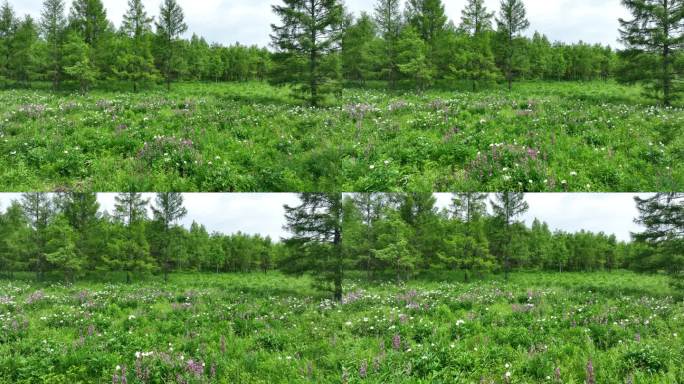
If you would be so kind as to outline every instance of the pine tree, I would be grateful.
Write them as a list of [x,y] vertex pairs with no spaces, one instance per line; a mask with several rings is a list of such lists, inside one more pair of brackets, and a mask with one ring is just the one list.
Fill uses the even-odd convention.
[[32,78],[38,71],[37,65],[39,61],[37,57],[36,46],[38,42],[38,29],[36,24],[30,16],[26,16],[24,20],[19,23],[10,47],[12,53],[8,65],[13,78],[18,81],[30,86]]
[[37,280],[41,281],[48,266],[45,252],[47,240],[46,233],[47,228],[54,214],[54,207],[50,198],[47,194],[41,193],[23,193],[21,203],[25,215],[32,230],[30,238],[32,245],[29,260],[36,273]]
[[441,0],[408,0],[406,7],[406,16],[409,23],[426,43],[428,47],[433,48],[440,34],[445,30],[448,19],[445,13],[444,5]]
[[119,40],[120,55],[119,53],[115,72],[121,78],[131,81],[133,84],[133,91],[137,92],[140,84],[153,81],[157,79],[151,43],[151,34],[153,18],[148,17],[141,0],[129,0],[129,8],[123,19],[121,30],[128,38]]
[[166,192],[168,193],[158,193],[155,200],[155,206],[152,208],[155,221],[160,224],[162,231],[162,238],[164,245],[161,250],[161,258],[160,262],[164,275],[165,282],[167,281],[171,266],[171,253],[172,247],[177,245],[174,241],[174,233],[171,226],[187,215],[187,210],[183,205],[183,197],[181,193]]
[[431,84],[435,74],[435,72],[428,58],[428,48],[417,32],[411,27],[407,27],[402,31],[397,46],[398,52],[397,61],[397,65],[401,73],[413,81],[419,91],[424,90]]
[[379,234],[377,242],[373,251],[375,258],[389,266],[390,270],[394,272],[398,283],[408,279],[416,268],[419,262],[419,258],[409,245],[412,234],[411,228],[401,217],[397,211],[388,211],[386,215],[377,222],[376,226]]
[[47,240],[45,250],[45,259],[55,268],[63,271],[66,282],[72,282],[75,278],[83,275],[85,263],[85,258],[76,251],[76,234],[66,218],[62,215],[58,215],[46,228],[46,236]]
[[508,279],[508,275],[510,271],[513,237],[515,219],[529,210],[529,204],[525,201],[525,197],[524,193],[505,192],[496,194],[496,200],[490,202],[495,216],[503,226],[505,242],[503,245],[503,263],[506,281]]
[[516,53],[515,40],[519,33],[529,28],[530,24],[526,17],[526,12],[523,0],[501,0],[501,5],[500,16],[497,20],[498,28],[499,33],[503,35],[504,39],[504,72],[505,72],[509,90],[511,90],[515,68],[514,60]]
[[67,24],[65,13],[65,6],[63,0],[44,0],[40,24],[43,37],[47,44],[48,65],[47,74],[52,81],[54,90],[59,90],[64,72],[63,63],[65,32]]
[[64,71],[67,75],[76,80],[79,85],[80,91],[85,94],[90,88],[93,83],[97,80],[99,73],[98,69],[93,63],[91,57],[92,48],[76,33],[72,31],[67,34],[66,42],[64,48]]
[[317,287],[332,291],[335,301],[341,301],[343,293],[342,286],[346,271],[353,266],[353,260],[343,248],[343,240],[346,234],[344,229],[348,223],[348,217],[354,217],[353,210],[353,202],[344,200],[341,193],[328,193],[322,194],[306,193],[300,195],[301,205],[292,207],[285,206],[286,229],[293,235],[284,241],[292,251],[287,259],[281,261],[282,270],[289,273],[303,273],[308,272],[313,274]]
[[162,71],[166,80],[167,88],[170,90],[174,70],[179,64],[180,56],[177,52],[178,48],[178,40],[182,34],[186,32],[188,28],[184,20],[184,14],[182,9],[175,0],[164,0],[160,8],[160,13],[156,25],[158,38],[161,51],[161,63]]
[[628,48],[638,52],[658,56],[660,66],[656,69],[651,67],[642,67],[641,69],[653,82],[654,90],[659,90],[662,94],[661,99],[664,105],[669,106],[676,97],[679,90],[676,86],[677,73],[674,66],[676,56],[684,46],[684,2],[680,0],[623,0],[622,4],[630,10],[634,18],[630,20],[620,19],[620,32],[622,40]]
[[10,67],[10,62],[12,55],[12,51],[11,47],[19,22],[16,17],[14,10],[7,0],[5,1],[0,9],[0,75],[4,81],[11,78]]
[[321,104],[326,93],[330,91],[325,84],[338,77],[335,66],[325,66],[324,60],[338,49],[341,41],[344,12],[342,4],[337,0],[283,0],[284,5],[273,5],[273,11],[281,20],[281,25],[272,25],[272,44],[278,51],[280,60],[294,76],[289,80],[299,83],[301,91],[311,106],[317,106]]
[[391,88],[394,88],[399,75],[398,60],[398,44],[403,24],[400,9],[400,0],[378,0],[375,7],[374,18],[380,34],[383,40],[384,52],[383,74],[389,82]]
[[684,247],[684,193],[659,193],[649,198],[635,198],[639,215],[635,222],[645,227],[644,232],[633,234],[634,240],[639,243],[649,245],[653,251],[650,255],[651,260],[646,262],[656,267],[667,270],[673,278],[674,285],[680,288],[684,288],[684,255],[682,251]]
[[377,44],[375,26],[372,20],[368,14],[362,13],[358,20],[344,31],[341,45],[342,49],[342,58],[344,75],[347,79],[362,82],[362,83],[371,78],[377,60],[376,51]]
[[109,28],[109,24],[104,6],[101,0],[73,0],[71,11],[69,19],[70,28],[78,32],[83,39],[91,48],[95,48],[103,37],[105,33]]
[[462,10],[461,23],[461,28],[466,31],[472,36],[478,36],[492,29],[492,20],[494,16],[493,12],[488,12],[483,0],[468,0],[466,7]]
[[130,192],[120,194],[115,197],[115,206],[114,217],[120,222],[127,226],[137,222],[142,221],[147,218],[147,207],[149,203],[149,200],[143,198],[141,193]]

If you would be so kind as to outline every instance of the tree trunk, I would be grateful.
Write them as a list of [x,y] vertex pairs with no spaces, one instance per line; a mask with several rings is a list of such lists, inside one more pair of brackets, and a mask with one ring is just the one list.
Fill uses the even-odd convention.
[[665,106],[671,106],[671,87],[670,66],[670,48],[668,44],[665,44],[663,51],[663,102]]

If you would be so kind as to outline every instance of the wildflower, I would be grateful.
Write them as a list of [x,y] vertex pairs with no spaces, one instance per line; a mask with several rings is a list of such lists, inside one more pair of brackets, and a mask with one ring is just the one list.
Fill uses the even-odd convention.
[[401,339],[400,335],[397,334],[393,337],[392,344],[393,349],[397,351],[400,350],[401,346]]
[[363,360],[359,369],[359,376],[362,378],[366,378],[367,375],[368,365],[367,361]]
[[456,324],[457,326],[461,326],[461,325],[465,324],[465,321],[461,319],[460,319],[458,320],[457,320]]
[[578,175],[576,171],[572,171],[571,173],[570,171],[570,176],[575,177]]
[[375,170],[375,165],[370,165],[369,169],[373,170],[374,168]]
[[589,384],[596,384],[595,380],[593,363],[591,359],[588,360],[586,371],[587,373],[587,378],[586,383]]

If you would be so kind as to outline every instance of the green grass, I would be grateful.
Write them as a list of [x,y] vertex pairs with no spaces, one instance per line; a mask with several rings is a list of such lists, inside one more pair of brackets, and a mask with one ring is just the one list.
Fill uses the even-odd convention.
[[[420,382],[425,383],[502,383],[508,371],[512,383],[585,383],[588,360],[594,364],[596,383],[623,383],[631,377],[634,383],[679,383],[684,375],[684,304],[674,301],[666,277],[616,272],[587,274],[516,273],[508,284],[496,277],[465,284],[448,275],[428,280],[417,279],[402,286],[389,282],[346,281],[349,301],[338,306],[310,288],[309,279],[285,277],[277,273],[233,275],[173,275],[167,285],[155,280],[128,285],[83,282],[73,286],[31,283],[25,280],[0,281],[0,383],[110,383],[117,366],[126,367],[128,382],[253,383],[340,383],[345,378],[352,383]],[[190,373],[188,360],[206,364],[201,374]],[[555,381],[555,369],[560,368],[561,381]],[[136,364],[136,352],[146,353]],[[366,378],[362,377],[361,366],[367,366]]]
[[[200,191],[411,191],[462,190],[497,191],[505,189],[532,191],[675,191],[684,187],[684,110],[653,107],[640,97],[640,89],[609,83],[516,83],[513,94],[499,89],[477,93],[437,90],[421,94],[365,89],[346,89],[333,106],[317,110],[299,106],[287,90],[262,83],[228,84],[177,84],[171,93],[153,90],[138,94],[97,91],[87,96],[51,94],[45,91],[5,91],[0,94],[0,181],[4,191],[85,190],[110,191],[130,189]],[[350,112],[360,103],[370,108],[362,116]]]

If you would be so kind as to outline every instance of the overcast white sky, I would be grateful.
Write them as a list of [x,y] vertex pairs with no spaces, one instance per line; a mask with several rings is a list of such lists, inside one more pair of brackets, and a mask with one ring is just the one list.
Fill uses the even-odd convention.
[[[553,41],[575,42],[581,40],[591,43],[601,43],[616,46],[618,35],[618,18],[630,16],[618,0],[525,0],[531,26],[528,35],[537,30],[546,34]],[[271,11],[271,5],[282,3],[277,0],[177,0],[185,11],[190,34],[194,32],[205,37],[211,42],[253,44],[264,46],[269,43],[270,24],[279,22]],[[127,0],[102,0],[108,11],[109,18],[118,26],[127,7]],[[42,0],[10,0],[19,14],[29,13],[35,17],[39,17]],[[466,0],[444,0],[447,15],[458,24]],[[346,0],[347,8],[357,14],[362,11],[372,12],[376,0]],[[160,0],[143,0],[149,14],[156,15],[158,11]],[[498,11],[500,0],[485,0],[489,9]],[[65,0],[70,5],[71,0]]]
[[[638,215],[633,198],[635,194],[554,194],[529,194],[525,197],[530,206],[530,211],[523,217],[529,226],[535,217],[547,222],[552,230],[558,229],[574,233],[582,229],[616,235],[621,240],[630,240],[630,233],[641,230],[632,220]],[[182,224],[188,227],[194,221],[204,224],[210,232],[234,233],[240,231],[244,233],[268,235],[275,240],[287,235],[283,229],[284,221],[284,204],[295,205],[299,202],[296,194],[184,194],[185,205],[189,213]],[[103,210],[113,211],[115,194],[99,194],[98,199]],[[21,198],[19,194],[0,194],[0,210],[4,211],[11,201]],[[451,194],[437,194],[439,207],[446,207],[451,203]],[[145,195],[153,201],[154,195]]]

